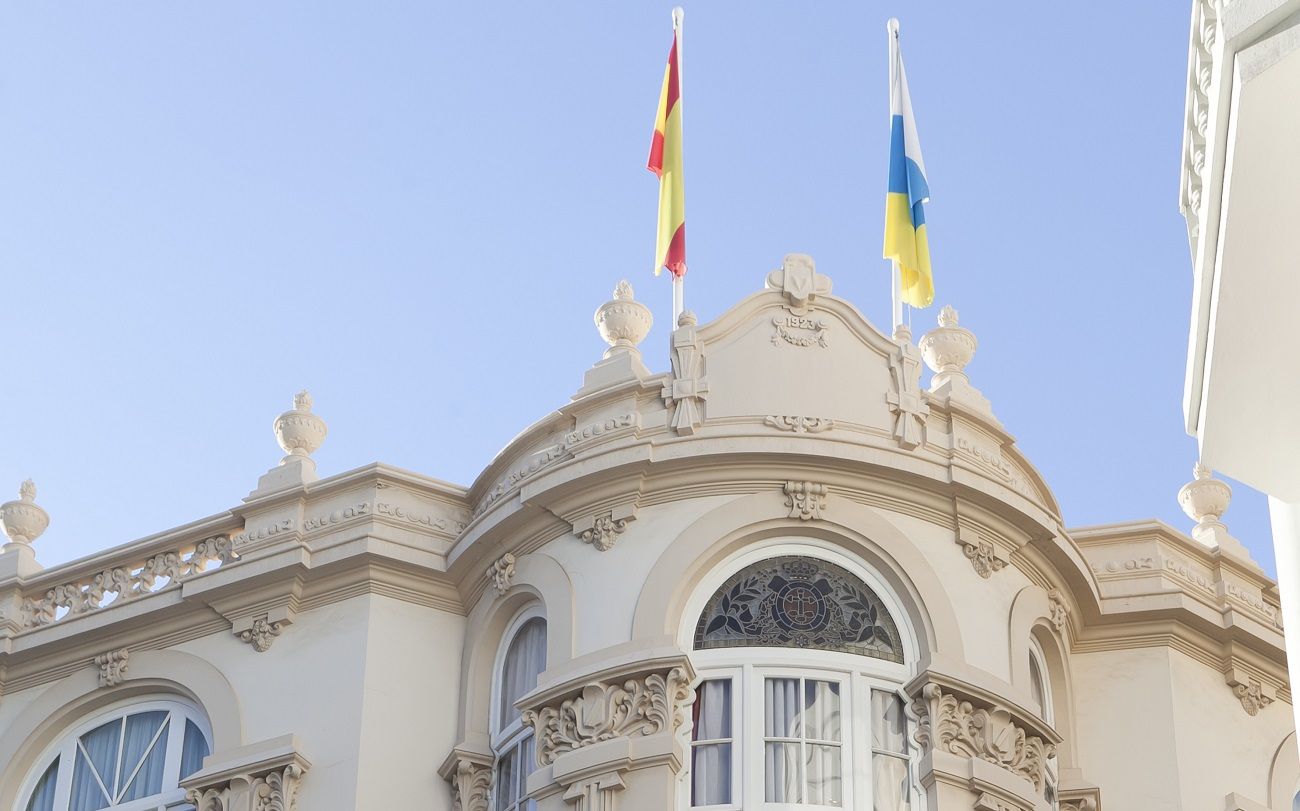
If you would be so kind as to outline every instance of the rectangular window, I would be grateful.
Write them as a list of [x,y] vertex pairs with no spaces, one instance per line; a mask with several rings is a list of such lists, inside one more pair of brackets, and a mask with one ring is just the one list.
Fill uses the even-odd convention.
[[693,708],[691,767],[691,806],[725,805],[731,803],[733,738],[731,679],[715,679],[702,682],[696,689],[696,698]]
[[842,805],[842,744],[840,683],[798,678],[767,678],[764,682],[764,793],[766,802],[838,806]]
[[873,689],[871,705],[872,739],[873,811],[910,811],[910,782],[908,770],[907,725],[903,702],[897,694]]
[[493,811],[523,811],[534,807],[533,801],[526,799],[526,780],[534,765],[534,740],[532,735],[528,735],[497,756],[496,764],[496,780],[493,789]]

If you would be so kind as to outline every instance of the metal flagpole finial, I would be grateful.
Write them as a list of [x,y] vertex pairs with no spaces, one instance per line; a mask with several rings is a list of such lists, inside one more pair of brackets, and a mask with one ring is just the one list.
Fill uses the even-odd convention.
[[671,10],[673,25],[675,29],[681,27],[684,19],[684,9],[678,5]]
[[898,18],[890,18],[887,23],[887,29],[894,38],[898,38],[900,26]]

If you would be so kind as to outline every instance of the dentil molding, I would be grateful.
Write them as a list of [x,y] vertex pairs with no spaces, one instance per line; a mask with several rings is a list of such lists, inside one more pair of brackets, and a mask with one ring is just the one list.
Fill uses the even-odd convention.
[[596,681],[583,686],[578,694],[549,705],[523,712],[523,722],[535,730],[539,763],[544,766],[552,764],[559,755],[615,738],[653,735],[662,732],[676,732],[683,724],[694,694],[687,671],[681,667],[674,667],[664,672],[653,672],[614,683]]
[[1009,710],[995,705],[977,708],[972,701],[962,700],[933,683],[923,685],[919,696],[909,705],[919,721],[913,738],[924,749],[933,748],[956,755],[981,759],[1026,779],[1041,793],[1045,788],[1045,767],[1047,759],[1055,755],[1055,747],[1038,736],[1029,734],[1015,720]]

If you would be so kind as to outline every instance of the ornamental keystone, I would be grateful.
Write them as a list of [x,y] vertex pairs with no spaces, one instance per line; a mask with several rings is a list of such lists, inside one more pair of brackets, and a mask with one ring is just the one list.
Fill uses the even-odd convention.
[[16,546],[28,547],[48,528],[50,518],[47,512],[35,503],[36,488],[32,480],[28,479],[19,487],[19,499],[0,504],[0,523],[11,542],[4,546],[4,552]]

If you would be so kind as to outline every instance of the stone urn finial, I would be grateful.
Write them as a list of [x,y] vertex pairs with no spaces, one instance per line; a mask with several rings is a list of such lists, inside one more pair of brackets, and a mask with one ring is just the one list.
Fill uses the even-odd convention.
[[688,310],[684,310],[678,318],[678,327],[692,327],[697,325],[698,321],[696,314],[692,311]]
[[49,525],[49,514],[35,503],[36,488],[32,480],[28,479],[22,483],[19,489],[19,499],[0,504],[0,523],[10,540],[5,549],[15,545],[28,546],[40,536]]
[[964,368],[972,360],[978,345],[974,333],[958,325],[958,312],[949,304],[942,308],[938,317],[938,327],[924,334],[920,339],[919,346],[927,366],[934,372],[931,387],[932,392],[951,380],[969,381]]
[[1198,460],[1193,467],[1194,479],[1179,490],[1178,502],[1187,516],[1197,522],[1191,533],[1194,538],[1211,546],[1218,546],[1220,535],[1226,535],[1226,527],[1220,519],[1230,504],[1232,496],[1231,488],[1224,482],[1211,478],[1212,471]]
[[295,459],[306,459],[321,446],[327,435],[327,426],[323,419],[311,412],[312,400],[310,393],[304,390],[294,396],[292,409],[279,415],[274,422],[274,431],[279,444],[287,453],[280,465],[286,464]]
[[650,331],[653,321],[651,311],[643,304],[634,300],[634,289],[626,279],[618,283],[613,293],[613,298],[597,308],[594,317],[595,324],[601,336],[610,345],[603,357],[608,358],[620,353],[629,353],[639,358],[640,353],[637,346]]

